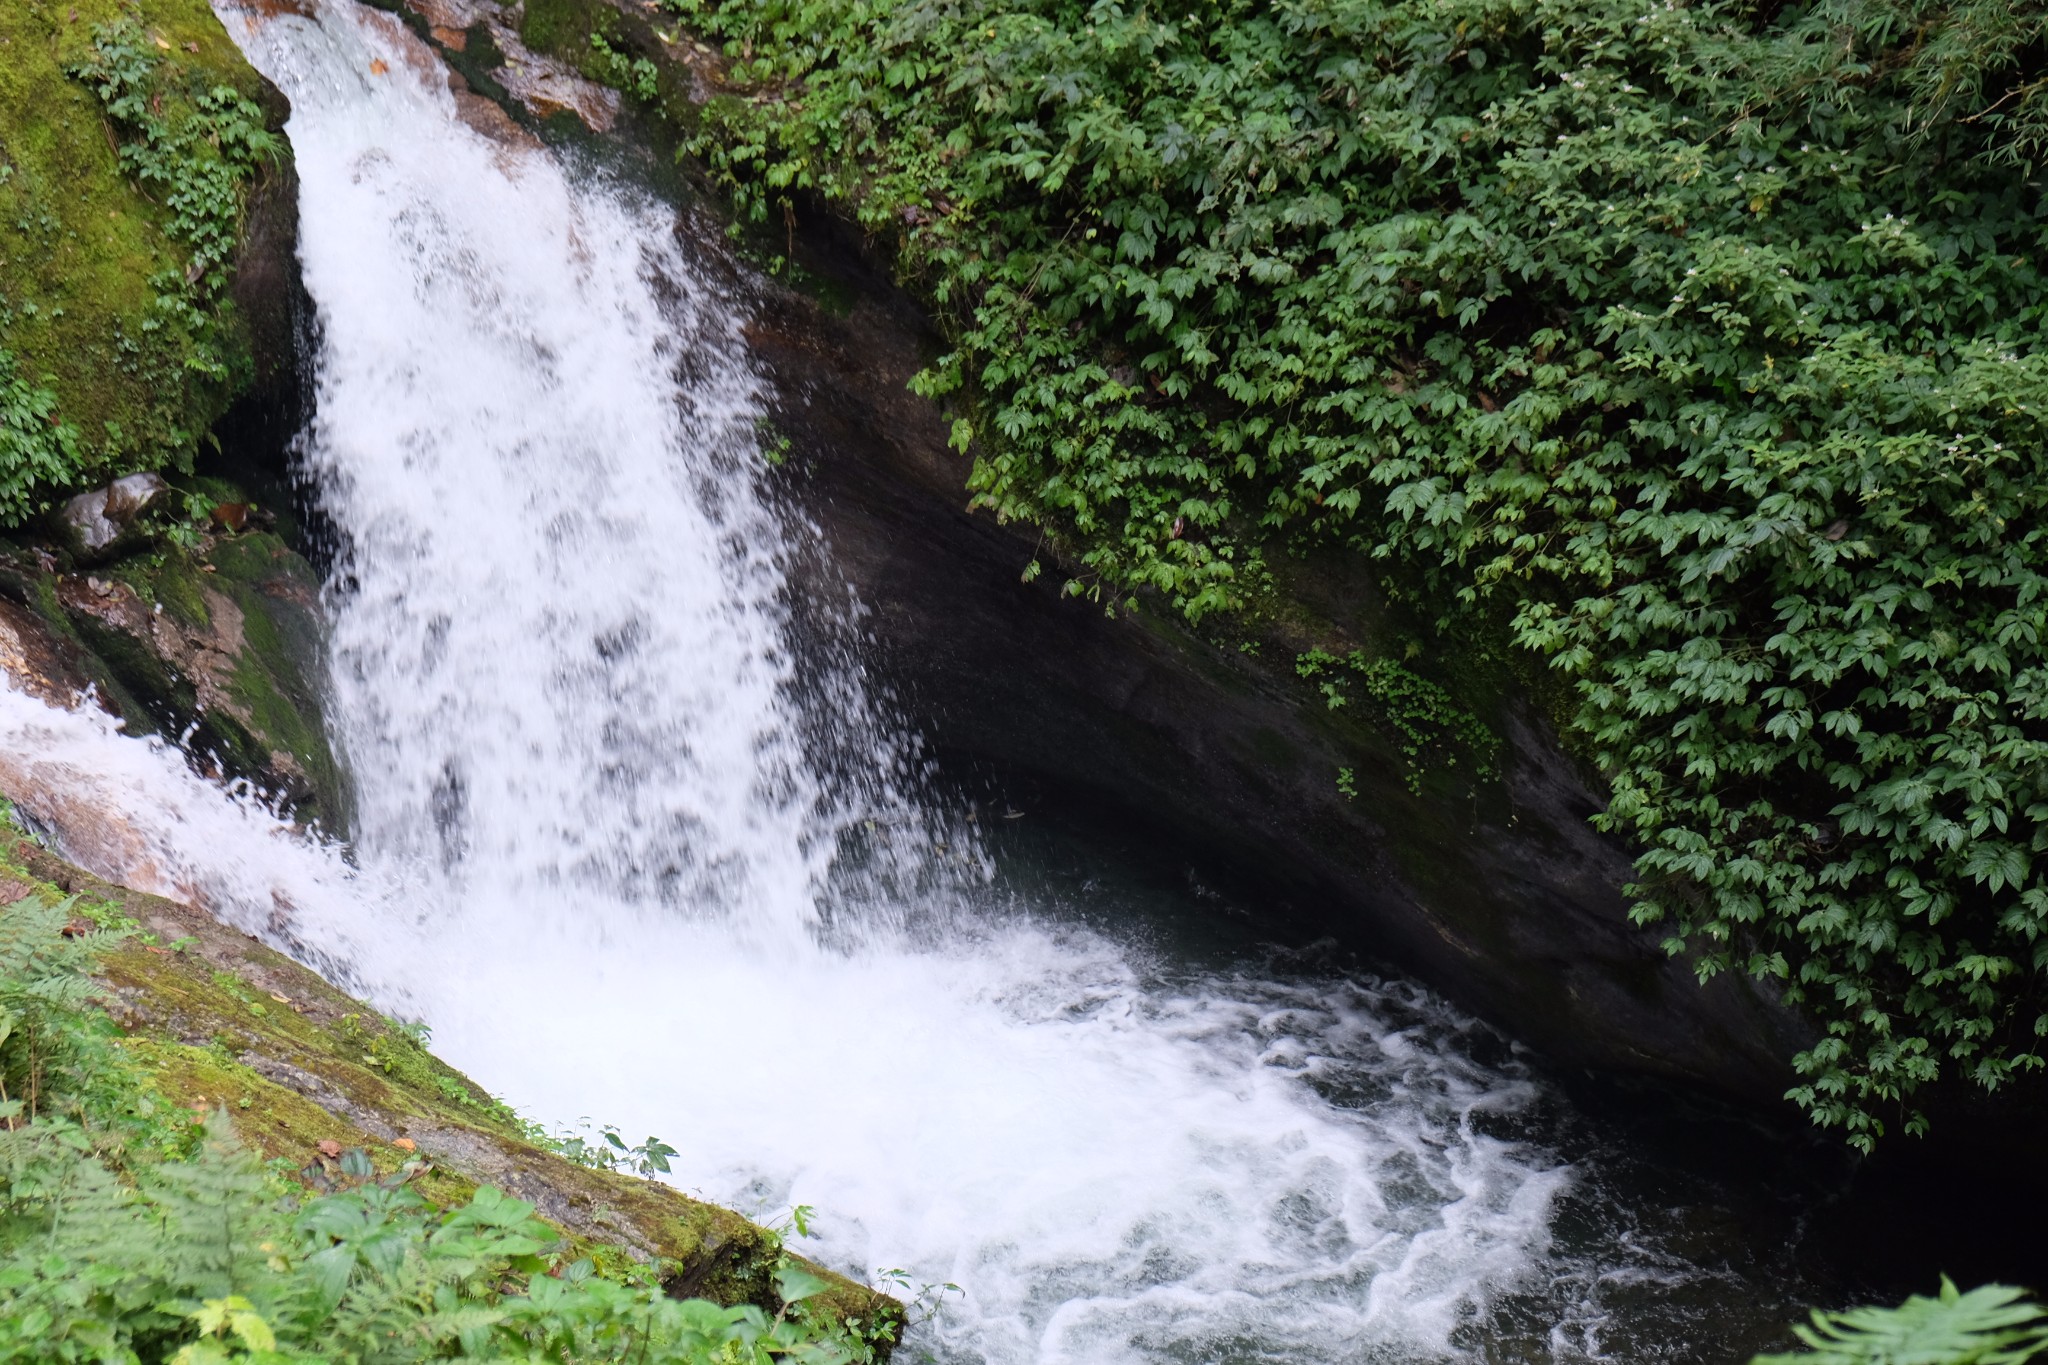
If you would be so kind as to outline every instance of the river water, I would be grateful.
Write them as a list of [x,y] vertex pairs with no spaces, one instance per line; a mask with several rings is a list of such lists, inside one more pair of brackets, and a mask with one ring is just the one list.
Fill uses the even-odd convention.
[[298,838],[258,804],[196,778],[175,750],[125,737],[102,717],[0,692],[0,744],[62,798],[29,809],[59,847],[84,855],[71,823],[91,807],[125,811],[130,835],[97,869],[196,899],[432,1030],[436,1051],[542,1122],[596,1120],[667,1141],[680,1185],[766,1218],[804,1203],[818,1210],[807,1254],[858,1276],[900,1267],[912,1284],[958,1284],[913,1344],[941,1362],[1732,1360],[1795,1312],[1797,1278],[1727,1222],[1719,1186],[1654,1170],[1579,1116],[1508,1043],[1412,984],[1245,941],[1161,931],[1208,915],[1185,888],[1155,885],[1060,839],[984,829],[922,792],[910,723],[866,696],[857,651],[795,660],[785,562],[807,530],[763,496],[762,384],[740,337],[746,309],[675,235],[675,209],[543,150],[489,142],[460,121],[443,79],[385,16],[339,0],[262,16],[223,5],[231,31],[293,102],[306,283],[318,306],[317,411],[301,453],[342,546],[331,585],[330,727],[357,786],[355,835],[347,851]]

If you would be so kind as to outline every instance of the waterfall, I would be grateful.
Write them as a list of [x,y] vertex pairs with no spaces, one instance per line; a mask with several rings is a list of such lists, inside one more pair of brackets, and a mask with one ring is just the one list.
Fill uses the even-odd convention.
[[[238,8],[221,0],[230,31],[293,102],[306,282],[319,308],[317,412],[303,454],[344,547],[331,584],[331,727],[358,793],[351,859],[296,836],[255,803],[196,778],[173,749],[128,738],[102,717],[0,692],[0,779],[63,848],[109,874],[205,905],[433,1029],[436,1051],[530,1114],[563,1124],[587,1116],[669,1142],[681,1186],[763,1216],[814,1205],[817,1258],[861,1277],[884,1267],[963,1288],[916,1344],[946,1362],[1411,1361],[1466,1356],[1501,1302],[1570,1300],[1616,1265],[1655,1278],[1657,1258],[1605,1245],[1591,1261],[1558,1259],[1552,1224],[1580,1175],[1527,1131],[1542,1089],[1508,1053],[1476,1061],[1476,1025],[1400,982],[1190,966],[1113,939],[989,876],[919,804],[900,742],[843,669],[828,726],[804,723],[781,565],[805,528],[776,514],[760,490],[762,394],[739,333],[745,303],[723,295],[676,235],[673,211],[540,148],[496,143],[466,126],[438,68],[392,18],[342,0]],[[862,838],[889,844],[914,874],[845,890],[847,849]],[[827,781],[820,730],[865,782]],[[119,836],[95,835],[94,809],[126,813]]]

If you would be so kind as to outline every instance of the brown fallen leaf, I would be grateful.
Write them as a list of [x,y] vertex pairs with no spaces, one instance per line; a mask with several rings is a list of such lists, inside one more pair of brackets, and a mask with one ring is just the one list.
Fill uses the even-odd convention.
[[369,65],[370,74],[380,76],[387,74],[389,68],[387,63],[382,58],[373,58]]

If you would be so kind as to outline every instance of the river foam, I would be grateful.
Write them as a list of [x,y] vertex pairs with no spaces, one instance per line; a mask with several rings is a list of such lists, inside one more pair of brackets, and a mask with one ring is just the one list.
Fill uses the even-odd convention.
[[13,690],[0,691],[0,753],[0,782],[67,855],[193,904],[352,977],[385,1005],[432,1021],[438,1050],[530,1111],[565,1124],[586,1114],[671,1143],[680,1184],[759,1214],[814,1205],[821,1258],[857,1273],[904,1267],[913,1282],[961,1284],[924,1344],[945,1359],[1064,1362],[1222,1358],[1233,1346],[1299,1361],[1436,1357],[1492,1294],[1541,1265],[1551,1201],[1570,1176],[1537,1147],[1486,1135],[1489,1117],[1510,1115],[1535,1093],[1527,1077],[1468,1059],[1461,1021],[1416,989],[1364,980],[1304,982],[1153,971],[1129,950],[1090,932],[1021,915],[997,917],[937,948],[876,940],[850,951],[793,953],[751,945],[725,927],[546,891],[493,905],[490,929],[428,888],[348,867],[336,849],[310,843],[247,795],[238,799],[196,775],[174,747],[127,737],[95,707],[63,712]]

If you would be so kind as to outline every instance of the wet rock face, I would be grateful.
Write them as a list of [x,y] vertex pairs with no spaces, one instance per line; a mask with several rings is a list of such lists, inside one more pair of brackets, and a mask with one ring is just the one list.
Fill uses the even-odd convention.
[[[489,96],[499,96],[535,123],[569,115],[594,134],[611,131],[623,104],[617,91],[586,77],[579,67],[591,56],[587,50],[567,53],[560,59],[530,49],[521,36],[522,5],[496,0],[371,0],[394,15],[389,35],[399,43],[405,59],[429,74],[445,78],[456,95],[460,116],[485,137],[510,144],[536,145],[536,139]],[[272,0],[227,0],[238,7],[262,6]]]
[[73,706],[89,687],[98,703],[123,719],[131,733],[177,736],[199,766],[227,778],[247,778],[296,816],[340,831],[347,824],[347,787],[325,740],[318,690],[323,632],[316,578],[309,564],[268,531],[206,536],[193,551],[167,544],[94,566],[67,568],[50,555],[17,551],[0,560],[0,669],[47,702]]
[[51,706],[70,707],[93,682],[85,653],[74,642],[55,634],[40,616],[18,603],[0,597],[0,669],[13,685]]
[[[237,313],[248,333],[252,363],[251,377],[228,420],[246,425],[251,408],[270,424],[296,429],[302,414],[301,338],[310,324],[313,308],[300,277],[297,255],[299,232],[299,183],[294,161],[285,155],[270,164],[250,188],[230,289]],[[266,79],[257,87],[269,130],[280,135],[291,111],[288,98]]]

